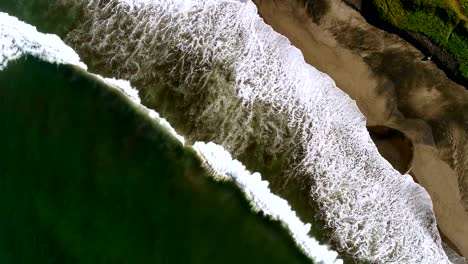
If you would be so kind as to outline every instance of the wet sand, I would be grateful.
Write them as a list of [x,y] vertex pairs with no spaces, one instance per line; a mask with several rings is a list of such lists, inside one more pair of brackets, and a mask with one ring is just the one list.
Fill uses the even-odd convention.
[[[261,16],[278,32],[286,36],[304,55],[306,62],[331,76],[340,88],[353,98],[367,119],[367,126],[387,126],[401,131],[410,138],[414,146],[413,166],[411,174],[419,184],[426,188],[432,199],[437,221],[440,229],[459,253],[468,258],[468,90],[452,81],[431,61],[424,62],[422,53],[396,35],[388,33],[368,24],[360,14],[340,0],[316,1],[321,4],[307,11],[297,0],[255,0]],[[382,144],[384,151],[392,152],[393,145]]]

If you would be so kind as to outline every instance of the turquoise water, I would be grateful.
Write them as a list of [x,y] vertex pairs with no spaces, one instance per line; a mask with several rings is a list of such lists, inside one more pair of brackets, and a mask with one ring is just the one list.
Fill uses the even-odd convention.
[[2,141],[0,151],[0,263],[227,263],[311,263],[298,249],[283,227],[252,211],[238,188],[231,184],[213,182],[201,166],[201,162],[192,149],[184,147],[167,132],[130,103],[123,95],[87,74],[70,66],[59,66],[43,62],[32,57],[11,63],[0,75],[0,133]]

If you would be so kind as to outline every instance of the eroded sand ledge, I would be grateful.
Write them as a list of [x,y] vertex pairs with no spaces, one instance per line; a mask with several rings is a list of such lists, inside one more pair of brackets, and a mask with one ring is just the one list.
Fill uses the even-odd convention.
[[414,144],[414,162],[411,174],[428,191],[432,198],[435,212],[440,229],[463,256],[468,257],[468,163],[468,90],[450,80],[431,62],[422,62],[423,54],[396,35],[385,32],[368,24],[360,14],[339,0],[330,0],[311,16],[298,0],[254,0],[258,7],[260,15],[278,32],[288,37],[293,44],[301,50],[307,62],[332,77],[340,88],[351,96],[366,117],[369,126],[382,125],[398,129],[410,137]]

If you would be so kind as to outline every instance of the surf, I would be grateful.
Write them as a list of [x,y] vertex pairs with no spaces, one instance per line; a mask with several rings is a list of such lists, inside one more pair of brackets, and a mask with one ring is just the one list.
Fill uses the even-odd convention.
[[[160,110],[189,141],[203,140],[212,141],[222,146],[236,157],[241,157],[253,143],[263,146],[262,151],[272,157],[287,156],[287,163],[282,167],[284,179],[300,178],[310,191],[310,197],[319,205],[324,221],[333,231],[332,237],[340,249],[360,260],[381,263],[392,262],[403,263],[450,263],[442,249],[429,194],[408,175],[400,175],[380,156],[365,127],[365,119],[349,96],[343,93],[328,76],[305,63],[301,53],[284,37],[275,32],[259,18],[255,5],[250,1],[129,1],[95,1],[83,3],[84,22],[68,35],[65,41],[83,55],[90,66],[103,74],[129,80],[139,89],[143,104]],[[177,99],[167,103],[167,98]],[[155,87],[154,83],[166,83]]]
[[[321,263],[343,263],[338,258],[338,254],[324,245],[320,245],[315,239],[308,236],[310,225],[302,222],[291,209],[287,202],[274,194],[268,189],[268,182],[262,180],[258,173],[250,174],[240,162],[231,159],[230,154],[221,147],[213,143],[206,143],[198,142],[193,146],[187,145],[183,136],[179,135],[171,125],[155,111],[142,105],[137,90],[132,87],[129,81],[112,78],[106,78],[96,74],[91,75],[124,94],[128,99],[157,123],[184,147],[193,148],[204,162],[206,169],[212,172],[211,176],[216,180],[235,182],[238,187],[243,191],[246,198],[251,204],[254,213],[260,212],[274,220],[279,221],[287,228],[300,249],[309,257]],[[0,47],[0,59],[1,70],[7,67],[8,63],[26,56],[31,55],[51,63],[73,65],[87,72],[87,67],[81,60],[78,54],[55,35],[40,33],[32,26],[20,21],[16,18],[0,12],[0,33],[2,40]]]

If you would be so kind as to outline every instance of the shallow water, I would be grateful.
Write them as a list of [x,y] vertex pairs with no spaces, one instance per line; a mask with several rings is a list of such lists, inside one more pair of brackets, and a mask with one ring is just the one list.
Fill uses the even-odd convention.
[[200,159],[192,149],[185,147],[160,126],[154,122],[119,92],[73,66],[59,66],[28,58],[13,62],[0,73],[0,136],[3,140],[0,154],[0,263],[9,263],[311,263],[299,250],[281,225],[251,211],[251,207],[234,184],[213,182],[202,167]]

